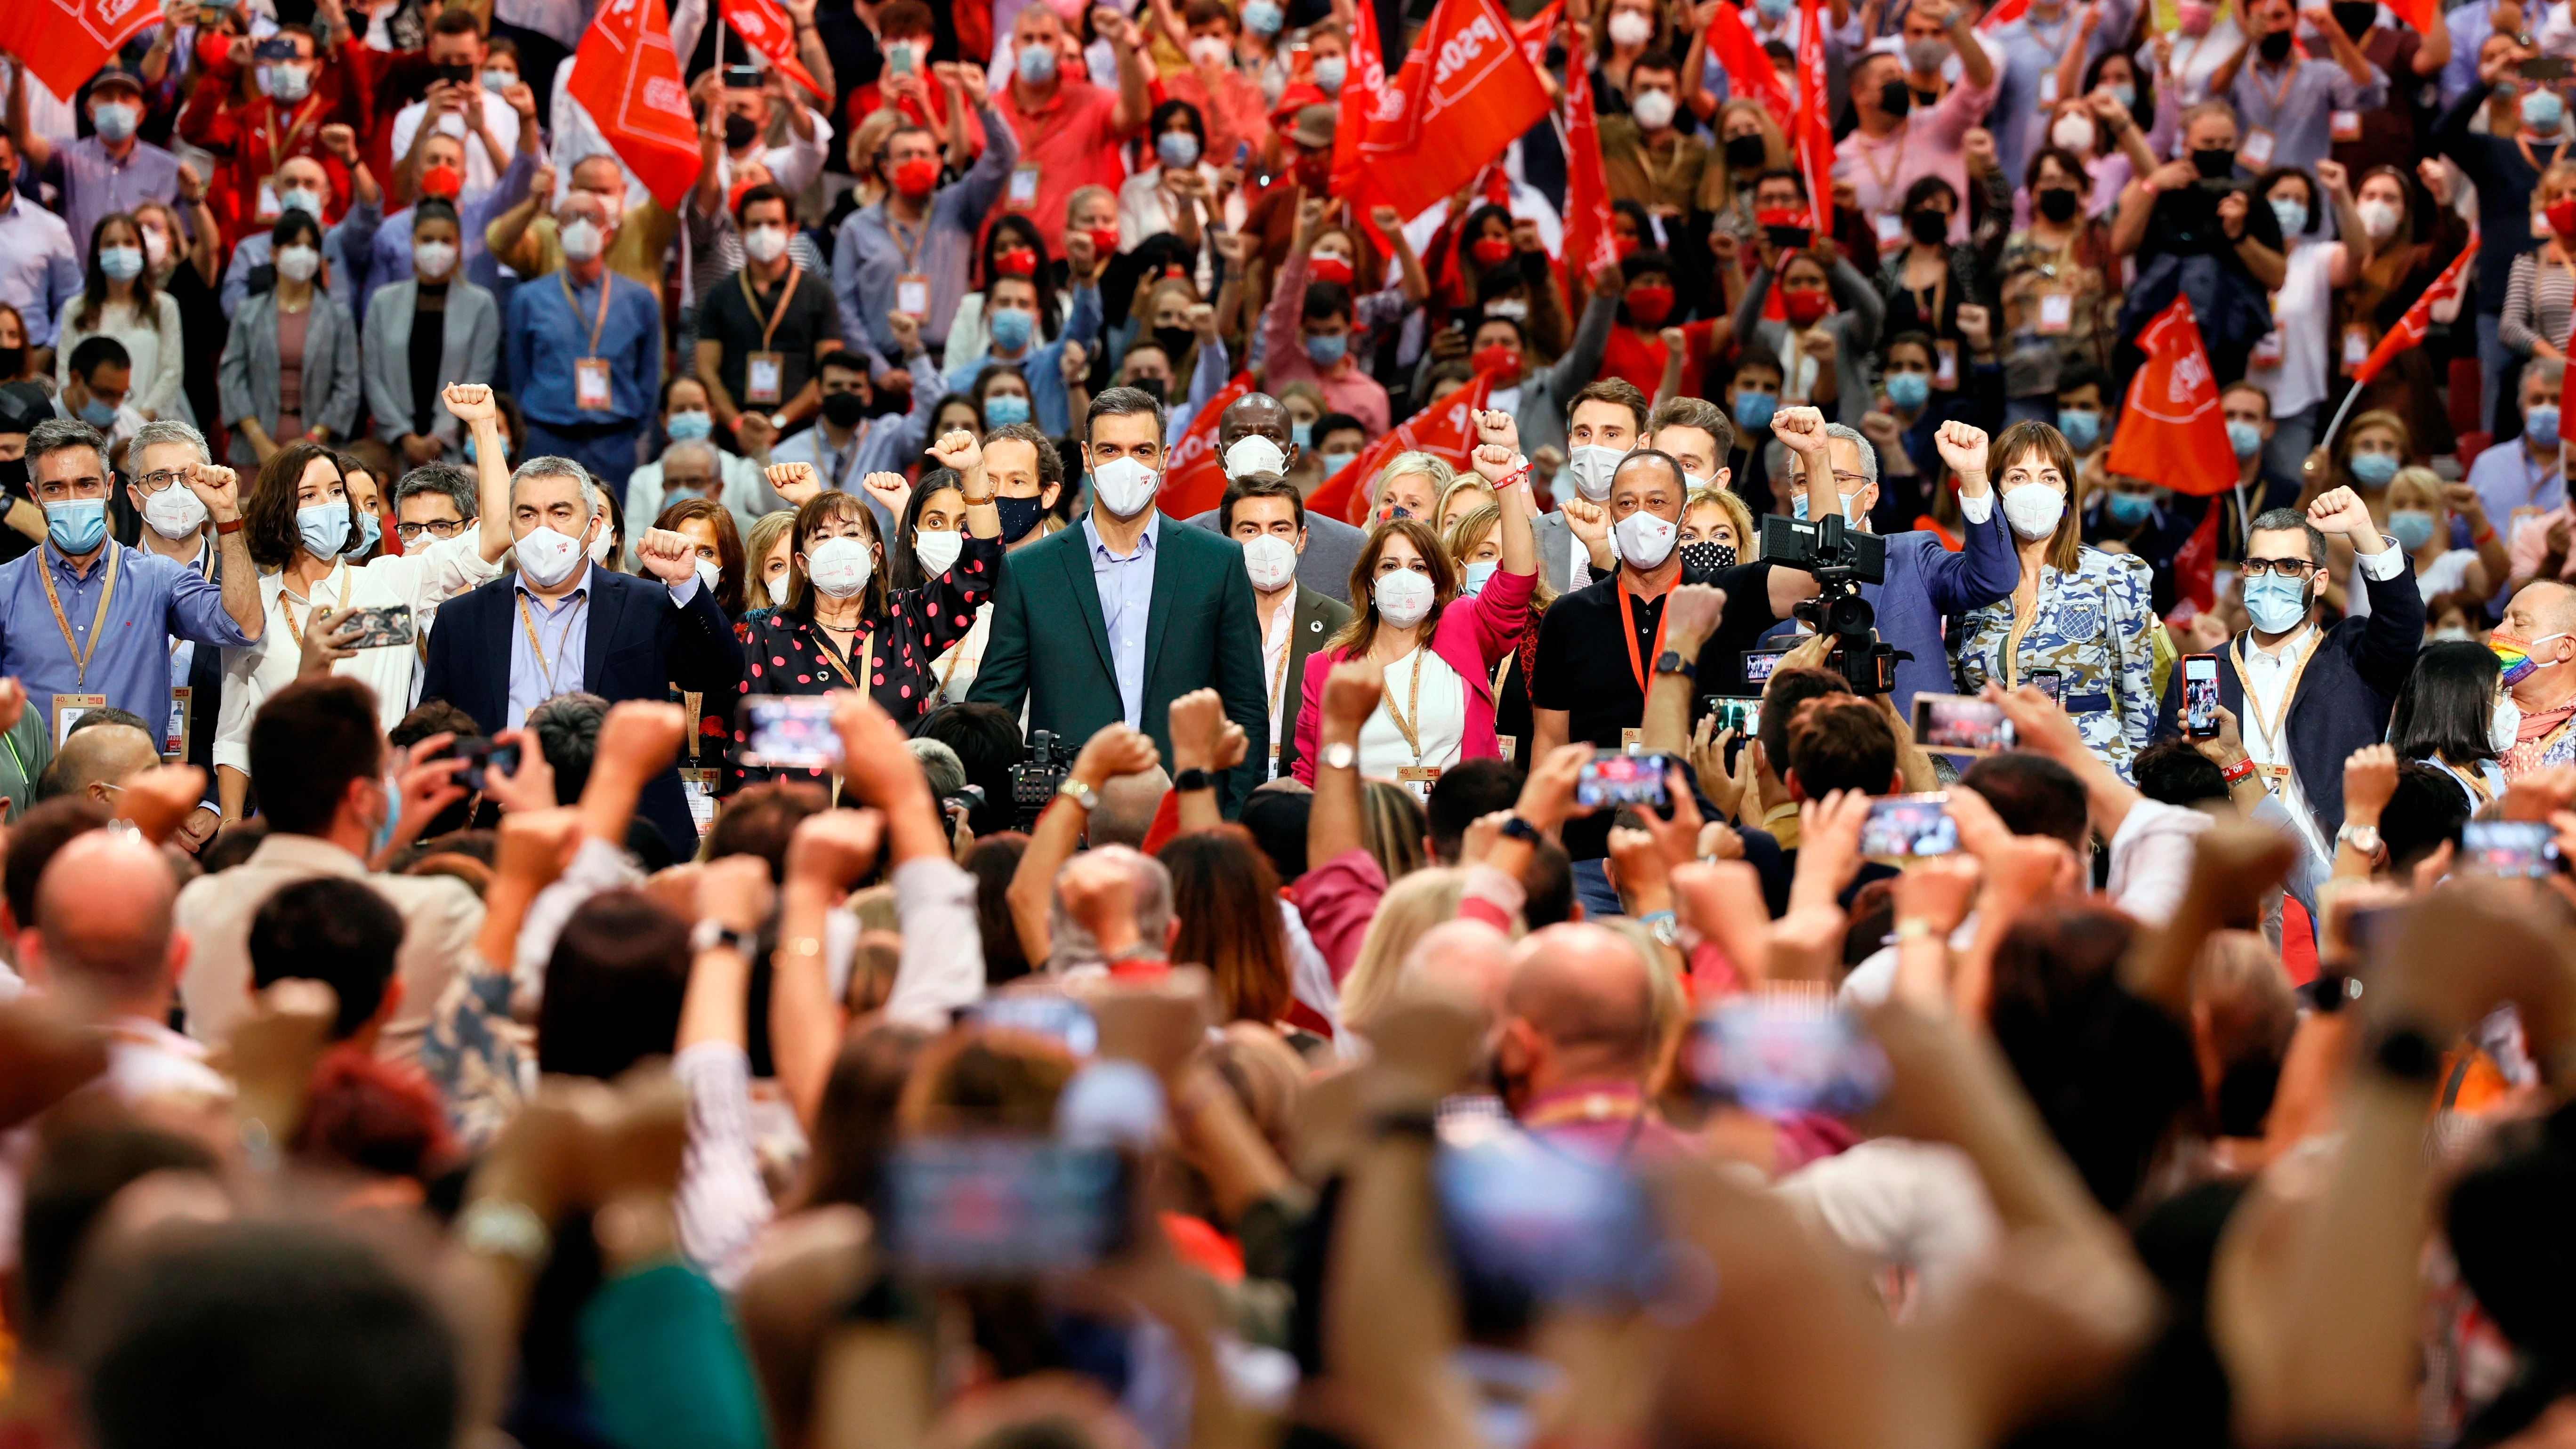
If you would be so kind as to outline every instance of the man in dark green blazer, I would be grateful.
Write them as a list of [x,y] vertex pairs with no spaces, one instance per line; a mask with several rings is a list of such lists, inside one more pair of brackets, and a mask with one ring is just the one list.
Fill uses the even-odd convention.
[[1290,775],[1296,762],[1296,742],[1307,658],[1324,647],[1352,619],[1352,609],[1299,580],[1310,542],[1309,522],[1300,493],[1279,474],[1255,472],[1231,479],[1215,514],[1219,528],[1242,548],[1254,592],[1263,653],[1262,668],[1275,762],[1266,772],[1272,779]]
[[1141,390],[1119,387],[1098,394],[1084,419],[1084,458],[1094,496],[1079,523],[1006,556],[995,594],[990,640],[969,697],[1017,712],[1026,700],[1029,730],[1051,730],[1075,750],[1102,726],[1121,720],[1148,733],[1170,767],[1168,708],[1176,697],[1213,686],[1249,739],[1247,757],[1220,784],[1220,804],[1230,817],[1266,773],[1268,721],[1254,596],[1237,543],[1162,517],[1154,505],[1164,466],[1164,408]]

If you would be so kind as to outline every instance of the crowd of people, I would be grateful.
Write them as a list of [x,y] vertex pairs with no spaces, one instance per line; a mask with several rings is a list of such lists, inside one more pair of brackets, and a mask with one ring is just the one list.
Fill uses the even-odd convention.
[[[699,155],[677,195],[577,81],[593,6],[544,0],[171,0],[69,98],[7,55],[0,155],[0,1439],[33,1447],[177,1442],[1166,1449],[1625,1441],[2549,1445],[2576,1423],[2567,1280],[2576,1141],[2576,571],[2559,408],[2576,315],[2576,26],[2547,6],[2100,0],[1459,0],[1355,10],[1352,0],[690,0],[668,8]],[[1454,6],[1558,108],[1411,217],[1347,164],[1353,112]],[[2144,334],[2185,298],[2234,475],[2136,475]]]

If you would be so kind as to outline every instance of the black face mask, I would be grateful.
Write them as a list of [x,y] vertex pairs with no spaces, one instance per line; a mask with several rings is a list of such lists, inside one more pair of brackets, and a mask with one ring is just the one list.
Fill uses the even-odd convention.
[[1152,332],[1154,342],[1165,354],[1176,369],[1180,366],[1195,338],[1194,334],[1186,327],[1157,327]]
[[1725,143],[1725,157],[1728,165],[1735,170],[1749,170],[1760,166],[1767,160],[1767,148],[1764,138],[1757,134],[1736,136]]
[[1150,377],[1137,379],[1126,385],[1146,394],[1158,403],[1163,403],[1166,395],[1166,386],[1163,379]]
[[0,495],[15,497],[28,496],[27,481],[28,477],[27,464],[23,458],[0,460]]
[[2369,0],[2334,0],[2329,9],[2349,37],[2357,41],[2375,26],[2377,6]]
[[2202,178],[2210,180],[2226,180],[2234,175],[2236,153],[2233,148],[2211,148],[2196,150],[2191,153],[2193,162]]
[[1880,88],[1879,97],[1881,109],[1891,117],[1902,119],[1908,114],[1913,100],[1911,88],[1900,79],[1885,82]]
[[999,516],[1000,534],[1005,543],[1016,541],[1026,535],[1037,525],[1044,513],[1042,495],[1023,498],[997,496],[994,501]]
[[1948,237],[1950,218],[1946,214],[1930,209],[1920,209],[1907,214],[1906,219],[1909,232],[1916,243],[1927,246],[1939,245]]
[[728,150],[739,151],[751,145],[758,137],[759,127],[749,116],[739,113],[732,113],[727,116],[724,127],[724,139]]
[[[24,369],[24,346],[18,347],[0,348],[0,377],[15,377]],[[0,191],[0,195],[5,195],[5,191]]]
[[1683,582],[1701,582],[1718,571],[1736,566],[1738,551],[1731,545],[1704,540],[1681,545],[1679,551],[1683,562]]
[[2290,53],[2293,37],[2287,29],[2266,34],[2257,45],[2264,60],[2276,64],[2286,59]]
[[2041,215],[2050,222],[2062,224],[2072,220],[2077,213],[2079,201],[2077,193],[2071,189],[2058,187],[2042,189],[2036,194],[2035,203]]
[[867,401],[859,393],[843,391],[821,394],[820,410],[824,418],[834,426],[844,428],[852,427],[868,415]]

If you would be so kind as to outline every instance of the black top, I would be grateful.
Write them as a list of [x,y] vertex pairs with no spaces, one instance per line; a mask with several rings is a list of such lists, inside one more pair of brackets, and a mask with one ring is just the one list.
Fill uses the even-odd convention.
[[[1541,621],[1530,699],[1534,708],[1567,711],[1570,742],[1586,742],[1615,751],[1622,747],[1624,730],[1642,727],[1644,698],[1625,640],[1615,574],[1560,597]],[[1739,677],[1738,656],[1779,620],[1768,604],[1769,562],[1758,561],[1715,572],[1707,582],[1727,592],[1728,604],[1718,629],[1703,650],[1695,693],[1734,693],[1714,682]],[[1630,597],[1629,617],[1636,629],[1636,665],[1651,674],[1664,601]],[[1606,813],[1566,822],[1562,837],[1569,856],[1578,860],[1604,857],[1610,818]]]
[[412,434],[426,436],[436,420],[441,388],[440,374],[444,347],[444,324],[447,284],[420,282],[408,342],[408,373],[412,398]]
[[[791,270],[795,288],[764,348],[765,325],[779,306],[779,287],[752,285],[753,300],[746,300],[743,284],[748,274],[739,271],[715,283],[700,314],[698,337],[722,344],[719,378],[738,407],[775,408],[795,397],[816,374],[817,346],[842,340],[838,308],[825,277]],[[748,355],[765,350],[782,353],[780,385],[777,402],[755,404],[746,397],[745,379]]]
[[2160,192],[2155,198],[2149,226],[2139,249],[2139,260],[2161,253],[2184,257],[2208,255],[2220,257],[2241,270],[2242,263],[2217,214],[2220,203],[2230,193],[2247,192],[2251,201],[2245,217],[2246,232],[2276,252],[2284,249],[2277,216],[2260,196],[2251,196],[2251,181],[2198,179],[2181,187]]

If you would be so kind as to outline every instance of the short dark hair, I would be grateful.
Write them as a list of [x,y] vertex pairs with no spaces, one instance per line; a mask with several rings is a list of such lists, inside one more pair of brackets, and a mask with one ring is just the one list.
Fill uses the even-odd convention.
[[450,5],[441,12],[430,28],[433,34],[472,34],[480,38],[484,33],[484,25],[469,6]]
[[[958,756],[969,784],[983,788],[989,810],[1007,812],[1010,806],[1010,768],[1023,760],[1025,752],[1016,714],[995,703],[967,701],[943,706],[927,714],[913,731],[914,736],[943,742]],[[996,817],[1007,823],[1013,816],[1005,812]]]
[[1434,856],[1443,863],[1456,862],[1467,828],[1485,815],[1512,808],[1518,801],[1526,776],[1513,764],[1497,758],[1469,759],[1443,772],[1430,790],[1427,806],[1427,830]]
[[2458,848],[2471,813],[2468,795],[2450,775],[2431,765],[2408,759],[2399,763],[2396,785],[2381,816],[2380,827],[2390,869],[2403,873],[2445,841]]
[[247,937],[254,984],[263,989],[282,979],[311,979],[331,985],[339,1001],[331,1039],[346,1040],[369,1022],[381,1006],[405,932],[404,919],[380,893],[358,880],[325,875],[286,885],[268,898],[253,916]]
[[[301,479],[313,461],[327,461],[346,486],[338,455],[333,450],[306,439],[283,446],[260,465],[242,500],[245,546],[252,561],[263,569],[280,569],[289,564],[302,544],[297,515]],[[351,539],[359,536],[355,500],[348,500]]]
[[459,707],[443,699],[433,699],[424,702],[407,713],[388,733],[388,743],[404,749],[432,735],[444,732],[455,734],[459,739],[480,738],[483,732],[478,721]]
[[1709,433],[1714,443],[1717,466],[1724,466],[1736,445],[1735,428],[1724,408],[1702,397],[1674,397],[1655,408],[1649,418],[1647,433],[1657,433],[1668,427],[1694,428]]
[[1760,726],[1757,733],[1766,761],[1775,772],[1785,775],[1790,757],[1789,726],[1801,705],[1810,699],[1850,694],[1849,684],[1838,674],[1822,668],[1776,667],[1761,690]]
[[1294,486],[1277,475],[1255,473],[1230,480],[1220,502],[1219,516],[1221,530],[1230,536],[1235,505],[1247,497],[1283,498],[1291,503],[1295,524],[1301,530],[1307,527],[1303,496]]
[[1032,423],[1015,423],[988,430],[983,436],[982,446],[987,447],[999,440],[1014,440],[1024,442],[1032,446],[1042,487],[1047,484],[1061,484],[1065,477],[1064,459],[1052,440]]
[[1367,425],[1354,415],[1340,412],[1328,412],[1321,415],[1308,432],[1318,449],[1325,438],[1338,431],[1356,431],[1361,433],[1364,447],[1370,434]]
[[866,359],[855,350],[844,348],[825,353],[815,366],[818,378],[823,371],[835,369],[857,373],[864,378],[869,376],[870,369]]
[[733,214],[737,226],[746,225],[748,210],[756,204],[772,201],[780,202],[789,212],[789,224],[793,225],[793,199],[786,190],[772,181],[749,187],[735,200]]
[[611,1080],[644,1059],[672,1054],[691,958],[688,923],[641,891],[618,889],[595,895],[575,910],[558,937],[549,961],[537,1020],[537,1055],[542,1072]]
[[1637,69],[1645,69],[1670,72],[1678,76],[1680,68],[1679,63],[1669,51],[1660,47],[1651,46],[1633,60],[1630,65],[1631,76]]
[[2323,567],[2328,557],[2325,536],[2307,517],[2303,510],[2289,507],[2272,508],[2254,517],[2246,532],[2249,540],[2252,532],[2299,530],[2305,534],[2310,562]]
[[523,725],[536,738],[543,756],[553,771],[558,804],[578,802],[592,766],[597,740],[609,706],[608,700],[593,694],[577,692],[554,696],[530,710]]
[[102,479],[113,482],[113,473],[108,461],[106,437],[95,428],[76,418],[45,418],[28,431],[24,455],[31,492],[41,460],[55,452],[88,449],[98,461]]
[[1302,305],[1302,317],[1309,321],[1318,321],[1336,317],[1350,318],[1354,309],[1349,291],[1337,282],[1319,281],[1308,284]]
[[2132,762],[2133,778],[2142,795],[2164,804],[2188,807],[2205,801],[2227,799],[2229,794],[2223,771],[2187,739],[2162,740],[2139,752]]
[[79,376],[85,383],[91,380],[100,366],[132,367],[131,355],[124,345],[111,335],[97,334],[84,339],[73,348],[67,366],[70,373]]
[[123,725],[142,730],[148,735],[152,733],[154,727],[143,718],[123,709],[107,706],[87,710],[66,731],[66,738],[93,727]]
[[269,697],[253,719],[248,748],[253,787],[258,791],[261,809],[274,829],[292,834],[318,835],[328,828],[352,781],[378,778],[383,771],[385,742],[372,689],[352,677],[328,676],[293,682]]
[[2082,783],[2064,765],[2029,751],[2011,751],[1980,758],[1961,776],[1960,784],[1977,792],[1993,809],[2006,828],[2016,835],[2045,836],[2061,840],[2080,853],[2086,849],[2089,827],[2088,798]]
[[1521,878],[1525,893],[1523,917],[1529,929],[1533,931],[1571,919],[1575,900],[1570,858],[1561,846],[1554,841],[1542,839],[1534,844]]
[[1245,801],[1239,820],[1271,862],[1280,880],[1293,883],[1309,868],[1306,847],[1312,800],[1311,791],[1283,788],[1257,788]]
[[43,870],[66,844],[81,834],[105,827],[113,817],[105,807],[83,796],[68,796],[33,805],[10,828],[5,856],[0,858],[0,891],[17,926],[22,930],[34,927],[36,897]]
[[1143,414],[1152,416],[1158,445],[1165,429],[1166,411],[1161,402],[1140,389],[1120,386],[1106,389],[1095,395],[1085,415],[1081,441],[1087,447],[1095,435],[1097,420],[1105,416],[1130,416]]
[[828,799],[818,787],[799,781],[771,781],[741,790],[726,805],[708,832],[705,855],[710,860],[737,855],[753,856],[766,862],[773,882],[783,881],[786,856],[792,834],[806,819],[829,808]]
[[399,504],[411,497],[434,493],[448,498],[454,503],[465,521],[472,522],[479,517],[479,484],[474,474],[457,464],[441,461],[422,465],[401,476],[393,487],[389,501],[399,518]]
[[1790,764],[1806,797],[1819,800],[1833,790],[1857,790],[1869,795],[1886,794],[1897,769],[1897,745],[1892,725],[1876,706],[1854,697],[1845,699],[1824,699],[1793,713],[1789,733]]
[[2077,361],[2060,366],[2054,393],[2060,397],[2088,386],[2094,386],[2107,406],[2117,395],[2117,384],[2105,370],[2091,362]]
[[1576,408],[1587,402],[1607,402],[1627,408],[1631,412],[1634,430],[1643,433],[1652,408],[1648,396],[1633,383],[1623,378],[1613,377],[1594,381],[1579,389],[1566,405],[1566,417],[1569,428]]

